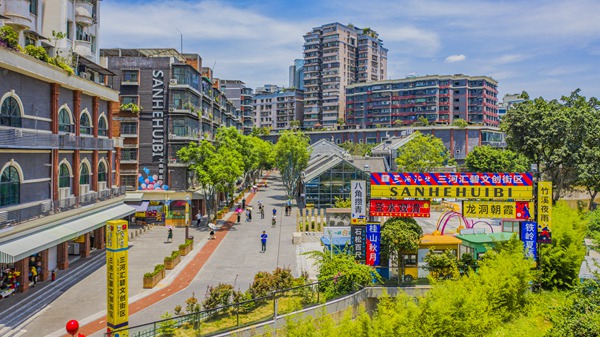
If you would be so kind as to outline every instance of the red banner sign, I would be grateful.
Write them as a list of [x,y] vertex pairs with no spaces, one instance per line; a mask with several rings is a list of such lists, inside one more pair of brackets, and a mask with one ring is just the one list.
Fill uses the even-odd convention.
[[533,178],[531,173],[466,173],[462,172],[458,173],[417,173],[395,172],[375,172],[371,174],[371,185],[393,185],[416,186],[513,186],[533,186]]
[[430,217],[430,200],[382,200],[370,199],[370,215],[375,216],[409,217]]

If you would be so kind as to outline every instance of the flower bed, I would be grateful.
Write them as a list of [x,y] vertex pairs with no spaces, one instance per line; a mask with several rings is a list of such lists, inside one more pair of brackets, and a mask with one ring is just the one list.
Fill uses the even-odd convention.
[[164,265],[167,270],[172,270],[181,260],[180,250],[176,250],[171,252],[173,253],[169,256],[165,257],[164,261]]
[[181,256],[185,256],[191,252],[193,248],[193,240],[189,239],[187,239],[185,243],[186,244],[181,244],[179,247],[179,253]]
[[150,289],[154,287],[158,282],[164,278],[166,273],[164,265],[160,264],[161,265],[156,265],[153,272],[144,274],[143,283],[143,288],[146,289]]

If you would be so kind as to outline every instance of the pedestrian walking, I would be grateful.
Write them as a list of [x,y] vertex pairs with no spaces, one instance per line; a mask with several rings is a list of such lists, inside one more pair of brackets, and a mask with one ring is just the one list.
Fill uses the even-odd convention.
[[35,266],[32,266],[30,272],[32,276],[33,286],[31,287],[35,287],[37,283],[38,278],[38,274],[37,270]]
[[237,214],[237,223],[240,223],[241,219],[241,212],[236,212]]
[[246,210],[246,222],[250,222],[250,210]]
[[246,207],[246,198],[243,198],[242,201],[242,209],[245,209]]
[[169,227],[168,232],[167,242],[172,242],[173,236],[173,230],[174,229],[170,228]]
[[263,231],[262,235],[260,236],[261,240],[261,253],[267,252],[266,251],[266,246],[268,235],[267,236],[266,231]]
[[208,238],[213,240],[217,238],[216,237],[214,229],[211,229],[210,233],[208,234],[211,236]]
[[273,212],[273,216],[276,216],[277,211],[275,207],[272,212]]
[[264,209],[262,206],[260,209],[261,219],[264,219]]
[[275,214],[272,219],[272,227],[275,227],[276,225],[276,218],[277,218]]
[[201,222],[202,218],[202,215],[200,211],[198,211],[197,215],[196,213],[197,227],[200,227]]

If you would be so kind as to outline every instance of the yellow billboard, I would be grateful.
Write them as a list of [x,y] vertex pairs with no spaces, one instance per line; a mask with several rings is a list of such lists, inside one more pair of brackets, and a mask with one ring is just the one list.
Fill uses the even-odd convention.
[[[106,223],[106,251],[107,283],[107,327],[109,332],[125,328],[128,326],[128,251],[128,222],[124,220],[113,220]],[[128,331],[119,332],[120,336],[128,337]]]
[[462,212],[463,216],[470,218],[481,218],[504,219],[514,219],[527,220],[531,218],[530,206],[528,201],[463,201],[463,205]]
[[371,198],[389,198],[394,199],[417,198],[450,198],[473,199],[484,199],[505,200],[509,199],[526,200],[532,199],[533,195],[533,190],[531,186],[433,186],[410,186],[388,185],[371,185]]
[[538,224],[541,230],[545,228],[551,231],[552,223],[551,219],[552,207],[552,182],[540,181],[538,184]]

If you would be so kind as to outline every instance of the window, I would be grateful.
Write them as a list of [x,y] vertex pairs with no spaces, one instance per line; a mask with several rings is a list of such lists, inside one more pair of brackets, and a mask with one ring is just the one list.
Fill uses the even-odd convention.
[[131,82],[138,83],[138,79],[139,71],[137,70],[124,70],[123,73],[123,82]]
[[21,127],[21,111],[16,99],[13,97],[7,97],[2,103],[0,110],[0,125],[10,126],[15,127]]
[[107,181],[106,172],[106,164],[105,166],[104,162],[100,162],[98,166],[98,181],[101,182],[105,182]]
[[122,102],[120,102],[124,105],[131,103],[136,104],[137,106],[138,102],[138,96],[122,96],[121,98]]
[[92,134],[92,128],[91,128],[89,115],[86,113],[82,113],[80,117],[80,134],[92,135],[90,134]]
[[64,108],[62,108],[59,112],[59,131],[64,132],[71,133],[73,129],[73,127],[70,114],[68,110]]
[[417,255],[415,254],[406,254],[408,255],[404,255],[404,265],[407,266],[416,266],[417,264]]
[[121,159],[124,161],[133,161],[137,160],[137,149],[123,149]]
[[38,0],[30,0],[30,3],[29,10],[31,14],[36,15],[38,14]]
[[79,185],[89,185],[90,181],[90,174],[89,170],[88,165],[84,164],[81,164],[80,175]]
[[98,124],[98,135],[101,136],[107,136],[107,132],[108,128],[107,127],[107,123],[106,118],[101,116],[99,119]]
[[64,163],[60,165],[59,170],[59,188],[63,188],[70,187],[70,181],[71,177],[69,168],[67,164]]
[[87,40],[86,37],[87,34],[84,33],[83,30],[84,29],[82,25],[78,24],[76,24],[76,40]]
[[73,40],[72,32],[73,26],[73,22],[69,20],[67,20],[66,29],[66,38],[72,40]]
[[13,166],[8,166],[2,173],[0,179],[0,207],[3,206],[18,204],[20,203],[20,178],[17,169]]
[[123,122],[122,124],[121,122],[121,127],[120,131],[121,135],[127,134],[128,135],[137,135],[137,123],[133,122]]
[[37,42],[37,40],[33,36],[29,34],[25,34],[25,46],[31,45],[35,46]]

